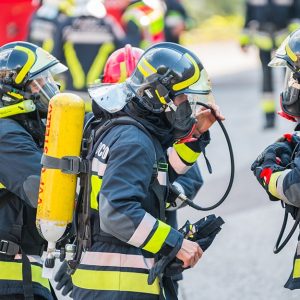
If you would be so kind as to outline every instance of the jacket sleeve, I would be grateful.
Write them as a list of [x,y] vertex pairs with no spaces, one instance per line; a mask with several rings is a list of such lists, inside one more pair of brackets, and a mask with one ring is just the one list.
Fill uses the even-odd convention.
[[[186,196],[190,199],[193,200],[203,184],[203,179],[201,175],[199,167],[197,163],[195,163],[185,174],[178,176],[176,180],[172,183],[178,190],[180,192]],[[186,204],[181,200],[177,198],[175,201],[176,202],[176,206],[171,206],[167,204],[167,209],[168,211],[177,210],[178,208],[186,206]]]
[[99,196],[99,208],[101,230],[108,233],[125,242],[153,253],[160,253],[167,255],[178,242],[180,240],[181,234],[165,223],[155,218],[141,207],[141,201],[146,201],[149,193],[149,189],[155,160],[154,148],[149,139],[149,144],[141,143],[116,143],[111,147],[106,169],[103,178],[101,189]]
[[170,172],[170,178],[171,182],[175,180],[175,178],[179,175],[185,174],[196,162],[201,153],[205,151],[206,146],[210,143],[210,135],[209,131],[205,131],[196,141],[184,143],[176,143],[168,149],[168,157],[170,168],[169,174]]
[[37,203],[39,180],[41,169],[40,160],[41,162],[41,151],[37,146],[30,135],[19,125],[13,121],[9,120],[6,120],[0,123],[0,182],[4,185],[7,190],[16,195],[32,207],[36,207]]
[[300,192],[300,156],[295,158],[294,163],[294,168],[285,170],[281,172],[277,172],[272,174],[269,185],[269,190],[272,195],[288,204],[298,207],[300,207],[300,200],[299,196]]

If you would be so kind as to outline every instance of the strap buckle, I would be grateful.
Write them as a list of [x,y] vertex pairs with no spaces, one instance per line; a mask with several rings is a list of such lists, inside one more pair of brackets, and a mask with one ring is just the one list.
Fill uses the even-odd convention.
[[9,241],[5,240],[0,240],[0,254],[6,254],[9,246]]
[[65,156],[61,158],[62,162],[61,166],[61,170],[63,173],[70,174],[79,174],[81,170],[81,158],[77,156]]

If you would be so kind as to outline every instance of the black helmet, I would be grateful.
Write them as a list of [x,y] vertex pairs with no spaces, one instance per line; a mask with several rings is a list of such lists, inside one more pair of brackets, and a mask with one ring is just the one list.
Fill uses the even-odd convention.
[[59,90],[53,79],[53,75],[66,71],[67,67],[60,63],[57,59],[41,48],[33,44],[20,41],[6,44],[0,48],[0,89],[1,97],[0,101],[2,106],[5,106],[17,103],[27,99],[33,100],[37,110],[43,112],[47,112],[48,104],[49,101]]
[[[140,59],[135,70],[131,76],[126,82],[128,86],[135,95],[142,106],[153,113],[160,113],[165,112],[168,120],[174,128],[182,132],[177,134],[177,138],[181,138],[190,132],[195,122],[195,116],[193,116],[193,110],[197,101],[203,101],[203,97],[211,99],[211,85],[207,73],[198,57],[193,52],[182,46],[177,44],[164,42],[157,44],[147,49]],[[183,94],[187,95],[188,100],[180,109],[174,105],[173,101],[175,97]]]
[[281,95],[280,102],[282,110],[283,111],[278,113],[290,120],[294,120],[300,117],[300,29],[290,34],[281,45],[276,52],[274,57],[269,64],[270,67],[286,67],[286,74],[285,79],[284,90]]

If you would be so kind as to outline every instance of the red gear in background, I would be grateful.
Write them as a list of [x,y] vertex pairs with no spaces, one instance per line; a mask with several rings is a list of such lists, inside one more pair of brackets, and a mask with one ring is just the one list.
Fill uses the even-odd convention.
[[7,43],[20,40],[26,40],[28,32],[30,20],[33,14],[39,6],[39,1],[27,0],[2,0],[0,3],[1,18],[0,19],[0,46]]
[[139,48],[133,47],[128,43],[126,46],[113,52],[109,57],[104,68],[102,83],[111,83],[124,82],[133,72],[138,62],[144,51]]

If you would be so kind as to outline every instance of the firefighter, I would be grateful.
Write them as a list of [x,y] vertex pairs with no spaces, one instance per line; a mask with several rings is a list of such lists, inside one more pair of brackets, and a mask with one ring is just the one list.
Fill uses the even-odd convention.
[[50,53],[54,50],[54,45],[57,33],[61,29],[59,24],[65,22],[67,15],[71,15],[73,11],[72,1],[70,0],[56,1],[58,0],[45,0],[42,5],[35,13],[32,18],[30,23],[27,41],[32,43],[42,48]]
[[35,225],[35,219],[38,196],[39,178],[41,170],[41,160],[45,126],[43,120],[46,116],[50,98],[60,91],[53,79],[53,75],[66,71],[67,68],[54,57],[42,49],[30,43],[24,42],[13,42],[0,47],[0,162],[1,166],[0,173],[0,299],[45,299],[52,300],[49,284],[47,280],[41,277],[42,269],[40,256],[46,243],[39,235]]
[[191,27],[192,20],[191,19],[188,15],[188,14],[184,6],[180,0],[165,0],[166,9],[165,12],[165,39],[169,42],[180,43],[180,35],[187,29]]
[[117,48],[124,46],[124,33],[121,27],[114,23],[110,17],[106,15],[105,8],[101,2],[88,0],[80,1],[76,1],[72,16],[69,16],[65,22],[61,24],[61,28],[57,34],[53,54],[61,60],[69,68],[69,72],[65,73],[65,77],[63,80],[63,88],[82,96],[83,99],[87,100],[86,90],[87,86],[99,78],[102,73],[106,61],[109,55]]
[[154,44],[165,41],[164,30],[164,8],[159,0],[154,0],[152,1],[130,1],[129,5],[125,9],[122,15],[121,21],[125,30],[127,38],[127,42],[132,45],[140,48],[145,49]]
[[[158,299],[171,288],[165,285],[157,278],[152,286],[147,283],[148,274],[156,259],[162,256],[175,256],[181,260],[184,268],[194,266],[203,254],[199,245],[187,240],[177,231],[165,223],[165,202],[168,197],[168,182],[174,182],[177,177],[187,172],[196,161],[200,153],[206,146],[207,131],[215,120],[210,109],[195,110],[195,102],[199,97],[208,98],[212,97],[211,88],[207,74],[198,57],[186,48],[172,43],[160,43],[149,48],[141,57],[133,73],[125,82],[107,87],[100,86],[89,89],[93,104],[93,112],[97,119],[103,118],[108,121],[98,127],[93,149],[88,156],[92,158],[91,169],[90,214],[92,236],[90,249],[84,253],[79,265],[72,278],[74,286],[73,295],[74,299]],[[217,106],[212,105],[218,118],[224,119]],[[126,124],[115,124],[119,120],[130,121]],[[175,140],[179,142],[172,147]]]
[[[277,51],[275,56],[269,64],[272,67],[286,67],[286,77],[283,91],[280,97],[280,105],[282,110],[279,114],[283,117],[296,123],[295,132],[286,134],[277,141],[266,148],[263,152],[254,162],[251,169],[259,182],[264,188],[269,196],[270,200],[277,201],[282,200],[287,206],[295,219],[300,206],[299,194],[300,170],[300,154],[299,149],[300,137],[299,133],[300,127],[299,123],[300,119],[300,30],[296,30],[285,40]],[[293,269],[285,287],[289,289],[300,289],[300,236],[299,234],[297,249],[294,258],[294,262]]]
[[279,46],[290,32],[295,29],[296,26],[299,26],[300,4],[298,0],[285,0],[281,1],[271,0],[262,0],[258,1],[252,0],[247,0],[246,5],[246,13],[244,29],[240,37],[240,42],[242,49],[246,50],[250,44],[254,44],[259,50],[259,54],[262,70],[262,88],[261,105],[265,120],[264,129],[274,128],[275,124],[276,107],[274,95],[273,76],[270,68],[268,68],[268,63],[271,59],[272,51],[278,48]]

